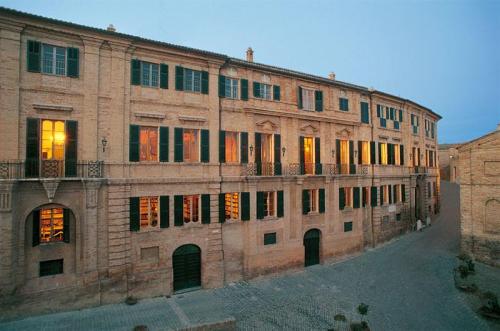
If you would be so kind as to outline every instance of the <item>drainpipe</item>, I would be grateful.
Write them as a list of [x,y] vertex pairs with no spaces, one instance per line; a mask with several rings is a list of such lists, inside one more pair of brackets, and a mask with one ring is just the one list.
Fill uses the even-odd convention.
[[[371,141],[375,142],[374,138],[374,134],[373,107],[372,93],[371,91],[369,95],[370,101],[370,112],[372,122],[371,125]],[[374,224],[373,225],[374,218],[374,208],[375,207],[371,206],[371,218],[370,225],[371,223],[371,228],[372,244],[371,242],[373,249],[376,245],[375,241]],[[375,163],[374,163],[370,165],[372,169],[371,183],[370,192],[370,200],[372,199],[371,196],[372,190],[371,192],[371,187],[373,187],[375,182],[375,174],[376,156],[376,152],[375,154]],[[374,146],[377,146],[376,142]],[[370,203],[371,205],[371,200]]]

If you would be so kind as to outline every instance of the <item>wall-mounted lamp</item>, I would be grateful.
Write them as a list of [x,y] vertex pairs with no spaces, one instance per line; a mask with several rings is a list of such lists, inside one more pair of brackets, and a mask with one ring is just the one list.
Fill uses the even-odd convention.
[[105,149],[107,145],[107,141],[108,142],[104,136],[101,141],[102,147],[103,152],[105,152]]
[[282,147],[282,156],[284,157],[285,156],[286,148],[284,147]]
[[358,152],[356,149],[354,152],[354,158],[357,158]]
[[253,149],[253,145],[250,145],[249,150],[250,148],[250,156],[252,156]]
[[331,150],[332,158],[335,158],[335,150],[333,149]]

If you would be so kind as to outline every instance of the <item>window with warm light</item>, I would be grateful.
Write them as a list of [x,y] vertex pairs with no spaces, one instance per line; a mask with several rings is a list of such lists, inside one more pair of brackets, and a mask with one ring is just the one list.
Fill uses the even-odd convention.
[[389,187],[388,185],[384,185],[382,186],[383,192],[383,202],[384,204],[388,204],[389,202]]
[[362,141],[361,144],[361,145],[362,164],[366,165],[370,164],[371,160],[370,159],[370,142],[366,141]]
[[343,164],[349,164],[349,141],[347,140],[340,140],[340,163]]
[[226,131],[225,134],[225,161],[229,163],[230,162],[234,162],[234,163],[238,162],[238,133],[236,132],[232,132]]
[[157,227],[158,223],[158,196],[152,197],[140,197],[140,229],[142,230],[151,227]]
[[394,151],[394,164],[396,165],[400,165],[400,146],[399,144],[395,144],[393,145]]
[[140,127],[140,161],[158,161],[158,128],[152,127]]
[[395,201],[393,202],[397,203],[402,201],[401,196],[401,185],[396,185],[394,186],[395,194],[394,192],[395,196]]
[[351,187],[346,187],[344,188],[345,196],[345,206],[348,207],[353,207],[353,188]]
[[56,242],[63,241],[64,237],[63,238],[64,223],[63,208],[51,208],[47,209],[40,209],[40,242],[43,243]]
[[381,164],[383,165],[387,165],[388,163],[388,154],[387,143],[381,143],[380,146]]
[[231,193],[226,193],[225,196],[225,219],[227,220],[231,219],[235,220],[239,219],[239,193],[235,192]]
[[200,162],[200,153],[199,134],[199,130],[195,129],[183,129],[183,158],[184,162]]
[[277,192],[272,191],[270,192],[263,192],[264,194],[264,217],[274,217],[276,214],[276,204],[275,193]]
[[42,160],[64,160],[64,150],[66,137],[65,136],[65,125],[64,121],[42,120],[42,136],[41,143]]
[[198,222],[200,218],[200,211],[199,204],[200,196],[198,195],[186,195],[184,196],[183,197],[183,219],[185,223],[189,223]]
[[315,160],[314,159],[315,155],[314,146],[314,138],[312,137],[304,137],[304,152],[305,174],[313,174],[314,172],[314,164]]

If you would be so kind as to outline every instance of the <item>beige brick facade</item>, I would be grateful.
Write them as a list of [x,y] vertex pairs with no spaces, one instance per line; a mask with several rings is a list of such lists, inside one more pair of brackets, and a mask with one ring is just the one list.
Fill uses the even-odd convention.
[[[437,131],[432,139],[424,133],[424,118],[436,124],[440,116],[412,101],[355,85],[231,58],[226,56],[143,39],[108,31],[68,24],[2,9],[0,13],[0,96],[1,110],[0,133],[2,157],[0,163],[0,301],[7,317],[26,306],[26,311],[48,311],[123,301],[127,296],[146,297],[171,294],[174,290],[173,254],[179,247],[189,244],[199,247],[201,260],[201,287],[208,288],[283,270],[303,267],[305,262],[305,233],[312,229],[319,230],[319,261],[323,262],[360,252],[412,229],[416,220],[439,211],[439,177],[437,159]],[[43,176],[43,169],[35,176],[27,176],[27,151],[30,145],[27,123],[29,118],[77,122],[77,160],[76,175]],[[77,78],[27,71],[28,41],[79,50]],[[152,127],[168,127],[168,161],[131,162],[131,129],[133,125]],[[70,241],[32,245],[34,211],[52,207],[69,208],[68,231]],[[208,162],[176,162],[176,128],[209,130]],[[169,225],[131,231],[132,198],[169,196],[168,203],[161,206],[160,214],[169,219]],[[148,87],[131,84],[131,60],[168,65],[168,88]],[[248,162],[219,163],[220,130],[248,133]],[[249,192],[249,221],[241,220],[243,204],[240,200],[240,219],[219,223],[219,193]],[[175,196],[210,195],[200,215],[208,222],[191,222],[179,226]],[[177,66],[209,73],[207,94],[176,90]],[[300,136],[319,138],[319,154],[320,174],[302,175]],[[340,188],[377,187],[376,207],[369,196],[366,205],[341,207]],[[379,165],[380,143],[403,145],[404,165]],[[322,111],[299,109],[298,87],[322,92]],[[324,204],[324,211],[303,213],[303,190],[324,189],[319,205]],[[256,158],[258,137],[274,134],[271,155],[271,170]],[[254,98],[253,81],[280,87],[280,100]],[[282,216],[275,210],[273,216],[259,219],[259,193],[273,191],[275,202],[265,204],[284,211]],[[238,98],[219,98],[219,75],[238,80]],[[358,164],[358,141],[372,142],[376,150],[374,164]],[[338,164],[339,153],[337,140],[352,141],[350,173]],[[40,261],[63,259],[64,273],[39,277]],[[381,185],[397,185],[404,192],[398,200],[380,205]],[[396,117],[402,114],[399,129],[394,129],[391,119],[384,129],[376,112],[380,106],[383,118],[394,107]],[[361,102],[368,103],[369,123],[361,123]],[[248,100],[242,100],[241,81],[248,80]],[[264,234],[275,233],[275,244],[264,245]],[[340,111],[339,98],[348,99],[349,111]],[[53,307],[40,306],[48,294],[52,297]],[[261,158],[269,157],[261,150]]]

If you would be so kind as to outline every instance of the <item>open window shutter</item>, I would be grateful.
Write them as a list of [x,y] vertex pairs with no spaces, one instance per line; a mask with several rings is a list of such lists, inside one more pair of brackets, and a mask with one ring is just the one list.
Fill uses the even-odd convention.
[[[341,143],[339,139],[336,139],[336,164],[339,165],[340,165],[341,161]],[[339,170],[340,172],[340,169]]]
[[320,152],[321,150],[321,146],[320,137],[315,137],[315,174],[318,175],[322,174],[321,154]]
[[205,224],[209,224],[210,222],[210,195],[208,194],[204,194],[202,195],[201,195],[202,215],[202,223]]
[[168,228],[169,226],[169,196],[160,196],[159,201],[160,199],[160,228]]
[[225,223],[225,195],[224,193],[220,193],[218,197],[219,213],[219,223]]
[[371,189],[371,206],[377,206],[377,197],[378,199],[377,192],[377,188],[376,186],[372,186]]
[[257,175],[259,175],[262,173],[261,154],[261,134],[259,133],[255,133],[255,162],[257,169]]
[[298,107],[299,109],[303,109],[303,105],[302,92],[302,88],[299,86],[297,90],[297,97]]
[[67,75],[68,77],[77,78],[79,77],[79,49],[77,48],[67,48]]
[[39,165],[40,127],[40,123],[39,119],[27,118],[26,137],[26,154],[25,173],[25,177],[38,177],[39,173]]
[[240,143],[240,160],[242,164],[244,164],[248,163],[248,133],[246,132],[241,132],[240,135],[241,142]]
[[66,243],[70,243],[70,210],[66,208],[64,208],[63,211],[63,241]]
[[405,184],[402,184],[401,187],[402,202],[406,202],[406,193]]
[[224,98],[225,96],[225,87],[226,77],[222,75],[219,75],[219,84],[218,89],[219,97]]
[[139,160],[139,126],[137,125],[130,125],[129,134],[129,161],[132,162],[138,162]]
[[305,174],[305,148],[304,137],[302,136],[299,137],[300,155],[300,168],[301,174]]
[[177,226],[182,226],[184,225],[183,216],[183,196],[181,195],[175,195],[174,198],[174,225]]
[[169,128],[167,127],[160,127],[159,132],[160,133],[159,138],[160,141],[159,146],[159,161],[162,162],[168,162],[169,160]]
[[175,75],[175,89],[178,91],[183,91],[184,85],[183,83],[184,79],[184,72],[183,67],[179,66],[176,66]]
[[66,141],[65,148],[65,177],[75,177],[77,174],[77,124],[79,124],[75,121],[66,121],[65,126]]
[[201,131],[201,162],[206,163],[210,162],[209,151],[209,130],[203,129]]
[[241,79],[241,100],[246,101],[248,100],[248,80],[246,79]]
[[389,144],[389,154],[390,164],[394,165],[395,163],[395,144]]
[[209,75],[207,71],[202,71],[201,74],[201,84],[202,82],[201,89],[201,93],[204,94],[208,94],[209,92]]
[[345,206],[345,189],[343,188],[339,188],[339,210],[344,210]]
[[277,217],[280,218],[284,216],[284,191],[277,191]]
[[27,70],[30,72],[40,72],[41,70],[41,43],[36,41],[28,40],[27,49]]
[[273,88],[273,100],[278,101],[280,101],[280,86],[276,85],[274,85]]
[[253,96],[257,98],[258,98],[262,97],[260,95],[260,83],[256,82],[253,82]]
[[380,118],[381,116],[381,106],[377,104],[377,117]]
[[404,145],[400,145],[400,165],[404,165],[405,159],[404,149]]
[[280,134],[274,134],[274,175],[281,175],[281,138]]
[[364,187],[362,188],[361,189],[361,206],[364,207],[366,206],[367,202],[368,187]]
[[399,121],[402,122],[403,122],[403,113],[402,109],[399,109]]
[[183,129],[181,128],[175,128],[174,131],[174,161],[177,162],[183,162]]
[[135,59],[132,59],[131,62],[131,84],[134,85],[140,85],[140,69],[141,65],[139,60]]
[[221,130],[219,133],[219,162],[221,163],[225,163],[225,131]]
[[360,206],[360,188],[358,187],[354,187],[353,190],[353,208],[359,208]]
[[371,164],[376,164],[376,145],[374,141],[371,141],[370,144],[370,158]]
[[352,166],[354,163],[354,147],[353,147],[354,145],[352,140],[350,140],[349,143],[349,162]]
[[129,219],[130,225],[130,231],[139,231],[140,227],[140,214],[139,210],[140,198],[138,197],[130,197],[129,200],[129,209],[130,221]]
[[250,219],[250,193],[248,192],[241,192],[241,220],[244,221],[249,221]]
[[378,144],[379,158],[379,164],[382,164],[382,147],[381,149],[382,143],[379,142]]
[[310,191],[308,190],[302,190],[302,213],[303,215],[307,215],[310,211]]
[[169,65],[161,63],[163,64],[160,64],[160,88],[164,89],[168,89],[168,66]]
[[33,213],[33,217],[32,236],[32,246],[34,247],[40,244],[40,210],[34,210]]
[[384,186],[380,186],[380,205],[381,207],[384,203]]
[[398,199],[397,194],[397,185],[393,185],[393,202],[396,203],[398,202],[397,197]]
[[324,213],[325,211],[325,189],[321,188],[319,190],[319,213]]
[[362,141],[358,141],[358,164],[362,165]]
[[315,111],[318,112],[322,112],[323,110],[323,92],[319,90],[316,90],[315,93]]
[[264,217],[264,192],[257,192],[256,196],[257,202],[257,213],[256,218],[259,219],[263,219]]
[[387,186],[389,198],[389,204],[392,204],[394,202],[393,199],[394,194],[393,187],[394,186],[388,185]]

